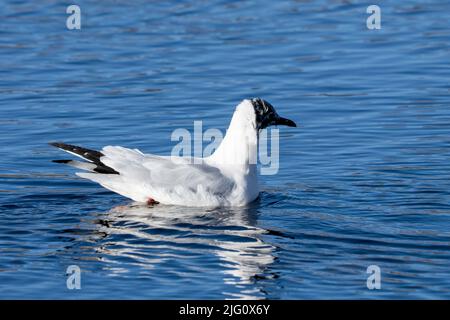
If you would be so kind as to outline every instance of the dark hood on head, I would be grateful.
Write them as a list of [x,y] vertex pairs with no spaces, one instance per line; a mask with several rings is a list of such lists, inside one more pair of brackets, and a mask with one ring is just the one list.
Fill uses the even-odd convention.
[[296,127],[296,123],[293,121],[279,116],[276,112],[274,107],[268,102],[260,98],[252,98],[251,101],[255,111],[256,119],[256,126],[258,130],[266,128],[273,125],[283,125],[292,127]]

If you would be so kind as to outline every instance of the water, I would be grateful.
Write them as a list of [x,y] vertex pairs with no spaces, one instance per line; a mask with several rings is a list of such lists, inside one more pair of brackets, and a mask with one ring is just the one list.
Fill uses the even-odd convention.
[[[352,1],[197,1],[192,3],[131,1],[77,1],[82,10],[82,30],[66,30],[66,5],[58,1],[3,1],[0,20],[0,298],[212,298],[298,299],[353,298],[450,298],[450,67],[450,5],[441,1],[385,1],[381,4],[382,30],[366,29],[367,3]],[[213,128],[226,129],[234,106],[245,97],[262,96],[276,106],[279,113],[301,124],[300,128],[281,128],[280,173],[261,177],[262,189],[261,199],[247,208],[214,210],[157,206],[150,208],[131,206],[129,201],[73,174],[76,170],[49,162],[63,155],[46,144],[50,141],[63,141],[98,149],[109,144],[137,147],[146,152],[169,154],[174,144],[169,138],[175,128],[193,129],[194,120],[203,120],[203,129]],[[77,264],[82,270],[81,290],[66,289],[66,267]],[[381,270],[381,290],[367,290],[367,266],[378,265]]]

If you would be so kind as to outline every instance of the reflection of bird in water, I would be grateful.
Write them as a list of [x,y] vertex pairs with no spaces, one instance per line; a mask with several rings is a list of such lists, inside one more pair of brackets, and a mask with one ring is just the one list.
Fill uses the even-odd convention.
[[[210,255],[220,258],[220,262],[211,267],[218,268],[223,274],[224,284],[236,286],[255,283],[259,278],[271,278],[272,274],[267,274],[267,269],[274,261],[274,247],[260,239],[267,231],[256,226],[257,208],[253,207],[204,210],[200,208],[182,208],[174,206],[161,206],[152,207],[140,205],[114,207],[108,214],[107,221],[102,223],[102,231],[108,234],[107,243],[103,245],[100,251],[113,257],[120,256],[132,257],[138,260],[139,266],[148,269],[156,268],[168,258],[178,257],[185,254],[201,255],[200,260]],[[176,263],[187,263],[190,270],[201,274],[204,265],[197,265],[193,271],[191,262],[179,258]],[[257,298],[254,292],[247,292],[244,287],[234,298]],[[113,264],[111,271],[123,272],[122,268]],[[260,297],[261,292],[256,289]]]

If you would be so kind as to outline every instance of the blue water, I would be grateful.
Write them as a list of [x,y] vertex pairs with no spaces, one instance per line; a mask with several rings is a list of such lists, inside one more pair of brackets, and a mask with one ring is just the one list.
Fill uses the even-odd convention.
[[[66,4],[59,1],[3,1],[0,6],[0,298],[49,298],[66,299],[89,298],[319,299],[332,298],[450,298],[450,3],[442,1],[381,1],[382,30],[367,30],[366,23],[368,3],[356,1],[186,1],[75,1],[81,8],[82,30],[66,30]],[[169,139],[174,128],[192,129],[195,120],[203,120],[203,129],[213,128],[226,129],[235,105],[244,98],[260,96],[273,103],[279,113],[299,123],[299,128],[281,128],[279,174],[261,177],[261,199],[245,209],[208,209],[173,207],[133,207],[128,200],[74,175],[74,169],[49,162],[66,156],[46,144],[50,141],[63,141],[96,149],[109,144],[138,148],[149,153],[169,154],[175,143]],[[81,268],[81,290],[68,290],[66,268],[72,264]],[[381,290],[368,290],[366,268],[376,264],[381,270]]]

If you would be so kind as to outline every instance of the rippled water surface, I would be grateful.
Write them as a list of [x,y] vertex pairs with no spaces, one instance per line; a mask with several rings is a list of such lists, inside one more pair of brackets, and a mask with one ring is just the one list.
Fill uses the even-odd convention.
[[[303,299],[344,298],[450,298],[450,5],[443,1],[382,1],[382,30],[366,29],[367,3],[355,1],[193,1],[188,3],[159,1],[77,1],[82,10],[82,30],[66,30],[66,5],[58,1],[8,1],[2,1],[0,21],[0,298],[211,298]],[[169,154],[175,143],[169,139],[175,128],[193,129],[193,121],[203,120],[203,129],[213,128],[226,129],[235,105],[245,97],[262,96],[276,106],[280,113],[302,125],[298,128],[280,128],[280,169],[277,175],[261,177],[262,189],[260,200],[245,208],[207,209],[165,206],[141,207],[88,181],[76,177],[73,169],[49,162],[62,154],[46,144],[58,140],[98,149],[109,144],[137,147],[146,152]],[[82,271],[81,290],[66,289],[66,267],[77,264]],[[381,290],[367,290],[367,266],[376,264],[381,270]]]

